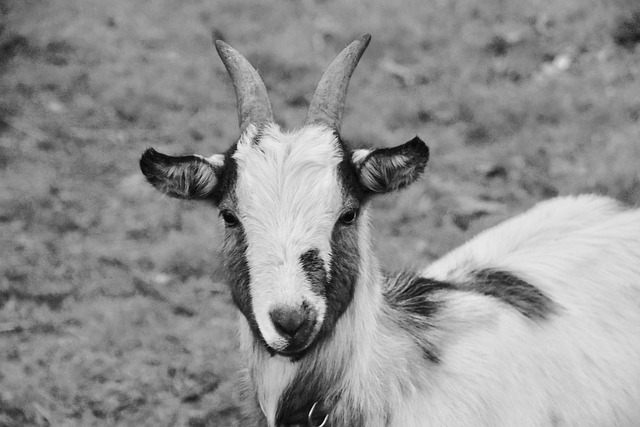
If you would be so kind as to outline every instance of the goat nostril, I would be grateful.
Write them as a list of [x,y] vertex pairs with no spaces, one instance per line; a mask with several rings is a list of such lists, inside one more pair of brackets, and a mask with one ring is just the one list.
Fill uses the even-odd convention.
[[307,311],[306,304],[298,308],[282,307],[274,309],[269,313],[272,321],[278,332],[285,336],[292,337],[301,329],[307,319]]

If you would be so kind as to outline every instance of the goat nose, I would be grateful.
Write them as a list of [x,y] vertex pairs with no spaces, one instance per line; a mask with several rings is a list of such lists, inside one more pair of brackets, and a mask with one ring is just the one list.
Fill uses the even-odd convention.
[[304,304],[299,307],[294,307],[286,306],[278,307],[270,311],[270,317],[277,331],[281,334],[288,337],[292,337],[301,329],[308,317],[308,310],[306,304]]

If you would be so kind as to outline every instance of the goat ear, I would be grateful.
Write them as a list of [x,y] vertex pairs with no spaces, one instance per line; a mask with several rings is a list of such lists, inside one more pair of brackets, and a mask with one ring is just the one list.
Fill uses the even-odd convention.
[[174,157],[157,152],[152,147],[145,151],[140,160],[140,167],[147,181],[163,193],[175,198],[196,200],[208,198],[212,193],[218,181],[216,172],[222,168],[224,161],[224,155],[216,155],[206,158],[196,155]]
[[423,172],[429,158],[429,150],[427,145],[417,136],[406,143],[396,147],[371,150],[357,150],[353,152],[352,159],[357,171],[359,180],[364,187],[372,192],[385,193],[400,189],[414,182]]

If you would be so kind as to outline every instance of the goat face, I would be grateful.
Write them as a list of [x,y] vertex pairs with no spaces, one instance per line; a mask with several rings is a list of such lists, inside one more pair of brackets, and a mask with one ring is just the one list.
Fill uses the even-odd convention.
[[[281,133],[276,126],[268,125],[258,132],[250,126],[228,161],[235,163],[236,177],[229,194],[221,195],[219,206],[227,231],[227,243],[224,251],[232,281],[235,301],[252,326],[255,333],[274,351],[284,354],[296,355],[307,349],[321,331],[329,330],[348,304],[357,272],[356,218],[363,199],[360,189],[352,184],[354,178],[353,171],[340,167],[346,156],[333,132],[317,127],[308,127],[290,134]],[[342,255],[340,262],[334,262],[336,251]]]
[[351,301],[359,274],[359,229],[366,225],[361,218],[370,195],[398,189],[414,181],[424,169],[428,158],[428,148],[418,137],[396,148],[350,151],[340,138],[336,124],[325,120],[313,121],[299,130],[290,133],[282,132],[270,117],[244,123],[240,113],[242,133],[240,139],[227,153],[206,158],[199,156],[170,157],[150,149],[140,159],[141,168],[148,181],[164,193],[180,198],[209,200],[218,207],[226,232],[223,254],[228,272],[234,301],[245,317],[255,337],[272,353],[298,358],[329,334]]

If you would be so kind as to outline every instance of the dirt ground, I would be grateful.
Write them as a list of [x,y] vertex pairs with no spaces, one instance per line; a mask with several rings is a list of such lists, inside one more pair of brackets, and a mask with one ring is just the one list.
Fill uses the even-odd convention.
[[431,160],[424,179],[404,192],[374,200],[375,246],[383,265],[392,270],[421,267],[480,231],[550,196],[589,192],[607,194],[629,204],[640,205],[640,12],[631,0],[448,0],[391,2],[386,0],[214,1],[190,0],[0,0],[0,426],[241,426],[237,373],[241,366],[235,335],[235,312],[219,266],[221,231],[216,212],[206,206],[163,198],[141,179],[138,157],[149,145],[168,153],[210,154],[224,150],[238,135],[234,95],[226,73],[211,44],[212,37],[226,40],[248,57],[259,70],[269,90],[277,122],[288,128],[300,126],[321,72],[347,43],[365,31],[374,38],[352,80],[342,135],[356,147],[397,145],[419,134],[431,147]]

